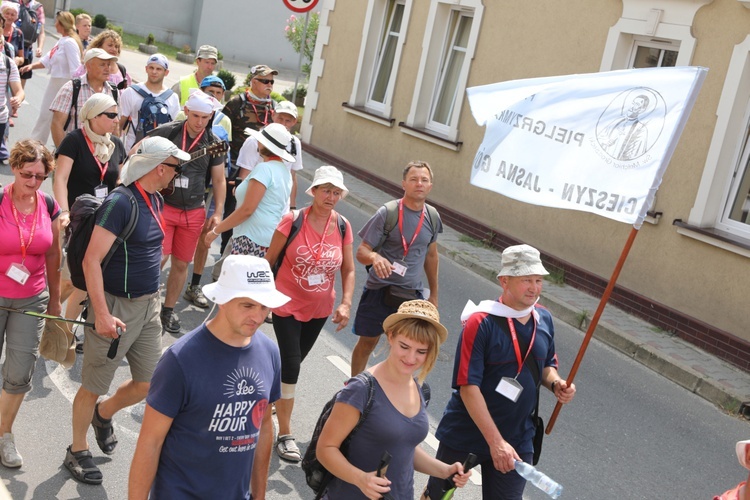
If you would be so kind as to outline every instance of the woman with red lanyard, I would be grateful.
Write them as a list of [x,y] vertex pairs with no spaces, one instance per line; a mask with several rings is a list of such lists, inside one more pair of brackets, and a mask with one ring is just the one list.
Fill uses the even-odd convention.
[[[331,166],[322,166],[316,170],[313,182],[306,193],[314,198],[311,206],[286,214],[276,229],[266,258],[272,266],[278,262],[279,267],[276,279],[277,289],[290,296],[293,300],[281,307],[273,310],[273,324],[281,356],[281,399],[276,402],[278,422],[278,438],[275,451],[281,459],[298,463],[302,458],[291,432],[291,416],[294,404],[295,390],[302,362],[312,348],[328,317],[333,313],[332,321],[337,325],[336,332],[348,325],[355,282],[355,274],[352,248],[353,234],[349,222],[334,210],[335,205],[348,194],[341,171]],[[335,297],[334,280],[338,270],[341,274],[342,300],[334,311]],[[298,232],[289,240],[293,222],[301,218],[302,224]]]
[[[16,143],[11,152],[10,161],[14,182],[4,188],[0,210],[0,307],[60,315],[60,282],[59,205],[38,189],[54,168],[54,160],[50,152],[37,141],[25,140]],[[3,387],[0,402],[0,461],[5,467],[20,468],[24,462],[15,445],[12,427],[25,393],[31,391],[31,382],[39,352],[39,344],[45,321],[36,317],[2,309],[0,313],[0,350],[6,342],[5,360],[2,370]]]
[[286,212],[292,185],[291,173],[282,160],[294,162],[296,158],[286,151],[293,138],[284,125],[272,123],[259,131],[245,129],[248,133],[258,141],[258,150],[263,160],[242,182],[235,190],[237,206],[234,212],[208,232],[205,239],[206,246],[210,247],[213,240],[223,232],[234,228],[231,255],[253,255],[259,257],[265,256],[276,228],[282,216]]
[[19,68],[20,73],[23,74],[36,69],[47,68],[50,75],[50,79],[39,107],[39,114],[35,125],[31,133],[31,137],[45,144],[49,137],[52,118],[52,113],[49,109],[52,102],[63,85],[71,79],[74,71],[80,66],[83,53],[83,47],[75,28],[75,18],[70,12],[64,11],[56,13],[55,20],[55,29],[61,37],[52,49],[40,59],[33,63]]
[[[117,104],[109,94],[95,93],[86,102],[80,111],[82,128],[70,131],[64,138],[56,152],[57,158],[57,166],[54,178],[53,190],[55,197],[62,209],[60,220],[61,229],[65,229],[70,221],[70,208],[77,197],[83,194],[93,195],[103,200],[117,185],[120,169],[126,158],[126,152],[123,144],[119,138],[112,135],[117,129],[118,123]],[[62,301],[68,300],[66,307],[65,316],[74,320],[81,312],[80,304],[85,296],[85,292],[73,288],[68,268],[64,265],[62,279]]]

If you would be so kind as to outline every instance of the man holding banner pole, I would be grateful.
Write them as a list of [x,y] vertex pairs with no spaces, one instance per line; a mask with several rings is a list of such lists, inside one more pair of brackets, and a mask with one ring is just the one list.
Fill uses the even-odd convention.
[[[552,318],[548,310],[535,306],[542,290],[544,275],[549,274],[542,264],[538,250],[528,245],[519,245],[506,248],[502,255],[502,266],[497,276],[503,291],[500,299],[482,301],[478,306],[469,301],[461,316],[464,326],[457,345],[452,384],[454,389],[435,435],[441,441],[435,458],[448,463],[465,460],[468,453],[476,454],[482,471],[482,495],[484,499],[501,500],[521,500],[526,480],[514,471],[516,460],[534,464],[535,448],[542,449],[535,442],[540,385],[549,389],[561,404],[571,402],[576,392],[575,384],[569,384],[558,375]],[[431,476],[425,496],[433,500],[442,499],[444,479]]]

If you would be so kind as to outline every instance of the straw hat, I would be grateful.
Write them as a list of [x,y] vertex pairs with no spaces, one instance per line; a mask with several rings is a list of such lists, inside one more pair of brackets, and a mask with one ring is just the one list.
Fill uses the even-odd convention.
[[400,305],[397,312],[388,316],[383,323],[383,330],[387,331],[391,329],[395,323],[405,319],[418,319],[426,321],[430,323],[436,328],[439,338],[439,343],[442,344],[447,340],[448,332],[446,328],[441,324],[438,310],[432,303],[425,300],[413,300],[404,302]]

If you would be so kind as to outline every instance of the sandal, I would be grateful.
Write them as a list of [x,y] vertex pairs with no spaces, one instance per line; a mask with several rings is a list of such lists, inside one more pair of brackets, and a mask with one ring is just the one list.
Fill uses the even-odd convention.
[[294,463],[297,463],[301,461],[301,453],[295,442],[293,435],[284,435],[278,437],[276,444],[276,454],[283,460]]
[[91,423],[95,433],[97,443],[102,452],[108,455],[112,455],[118,443],[113,427],[112,419],[106,420],[101,417],[98,411],[99,403],[97,403],[93,415]]
[[103,478],[101,471],[96,466],[93,461],[91,452],[88,450],[84,450],[76,452],[72,452],[70,445],[67,449],[64,465],[70,472],[75,479],[84,483],[97,485],[102,483]]

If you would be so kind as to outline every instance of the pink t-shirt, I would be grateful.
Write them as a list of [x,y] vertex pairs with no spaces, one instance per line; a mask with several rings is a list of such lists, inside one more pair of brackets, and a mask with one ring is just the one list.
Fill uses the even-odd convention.
[[[343,262],[343,246],[352,244],[353,236],[350,224],[346,219],[346,230],[343,242],[338,226],[337,213],[333,211],[327,236],[323,240],[321,234],[315,231],[308,222],[304,224],[287,249],[275,282],[277,289],[292,299],[283,306],[272,311],[279,316],[292,316],[299,321],[304,322],[317,318],[326,318],[332,313],[335,300],[335,290],[334,286],[335,276]],[[280,221],[277,230],[287,236],[290,232],[295,212],[288,212]],[[305,209],[300,216],[304,216]]]
[[740,500],[740,489],[746,484],[744,481],[740,483],[733,489],[727,491],[720,496],[714,496],[714,500]]
[[[0,206],[0,296],[7,298],[26,298],[34,296],[42,292],[46,288],[45,269],[45,256],[53,241],[52,224],[43,192],[37,191],[37,207],[34,216],[36,220],[36,227],[23,264],[31,273],[24,286],[5,275],[12,263],[21,263],[22,259],[19,231],[12,210],[12,201],[9,191],[10,185],[3,188],[4,192],[2,202]],[[21,223],[24,240],[28,244],[33,221],[33,217],[27,217],[26,223]],[[60,210],[59,205],[55,201],[53,213],[58,214]]]

